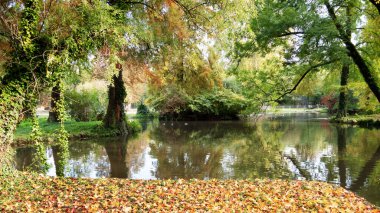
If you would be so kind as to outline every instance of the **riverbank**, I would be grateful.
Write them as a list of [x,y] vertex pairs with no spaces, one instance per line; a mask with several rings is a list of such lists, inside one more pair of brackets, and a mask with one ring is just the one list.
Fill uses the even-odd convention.
[[279,114],[283,114],[300,113],[326,113],[329,111],[325,108],[292,108],[280,107],[276,107],[274,108],[270,108],[266,110],[266,114],[275,114],[275,115]]
[[252,181],[242,180],[153,180],[149,181],[122,179],[87,179],[65,178],[53,178],[27,173],[15,173],[14,177],[0,176],[0,211],[28,211],[37,212],[41,211],[56,212],[106,212],[167,211],[234,211],[275,212],[281,211],[293,212],[297,211],[358,212],[380,212],[377,208],[354,194],[340,187],[321,182],[311,181],[294,181],[258,179]]
[[[86,139],[102,137],[113,137],[119,135],[119,131],[116,129],[103,128],[102,121],[76,122],[78,121],[65,121],[65,128],[69,135],[69,139]],[[12,146],[18,146],[30,144],[34,142],[30,140],[30,136],[32,131],[32,124],[31,120],[25,120],[20,123],[17,128],[14,134],[14,140]],[[53,123],[47,122],[47,118],[40,118],[38,119],[41,130],[42,136],[43,141],[47,142],[51,142],[55,141],[60,125],[59,123]],[[141,125],[136,121],[128,121],[129,126],[131,134],[135,134],[141,130]]]
[[375,114],[371,115],[352,115],[345,117],[337,119],[336,118],[332,118],[331,121],[334,122],[338,123],[345,124],[357,125],[361,127],[375,127],[379,128],[380,126],[380,114]]

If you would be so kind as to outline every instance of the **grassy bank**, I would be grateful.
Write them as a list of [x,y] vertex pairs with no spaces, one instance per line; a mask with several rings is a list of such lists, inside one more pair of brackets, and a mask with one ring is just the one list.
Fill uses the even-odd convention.
[[379,209],[354,194],[340,187],[321,182],[292,181],[261,179],[251,181],[241,180],[155,180],[151,181],[120,179],[86,179],[64,178],[53,178],[35,175],[27,173],[23,173],[17,177],[8,178],[0,175],[0,211],[63,212],[140,212],[206,211],[219,211],[229,212],[234,211],[263,212],[311,212],[379,212]]
[[372,115],[352,115],[338,119],[334,118],[333,117],[332,122],[335,122],[345,124],[349,124],[358,125],[362,127],[380,127],[380,114],[374,114]]
[[271,114],[279,114],[296,113],[326,113],[329,111],[325,108],[283,108],[277,107],[279,108],[272,108],[267,110],[266,113]]
[[[98,137],[108,137],[117,136],[120,132],[116,129],[112,129],[104,128],[101,121],[78,122],[76,121],[66,121],[65,124],[65,128],[69,134],[69,138],[82,138],[82,139]],[[30,135],[32,131],[32,123],[29,119],[20,123],[17,128],[14,135],[14,144],[22,144],[31,143],[30,139]],[[41,130],[43,139],[46,141],[54,141],[57,135],[60,124],[47,122],[47,118],[39,118],[39,123]],[[137,121],[128,121],[131,133],[132,134],[137,132],[142,129]]]

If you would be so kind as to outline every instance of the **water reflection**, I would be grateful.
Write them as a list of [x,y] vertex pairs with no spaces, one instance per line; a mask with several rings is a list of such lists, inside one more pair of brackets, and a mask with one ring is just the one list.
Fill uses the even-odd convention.
[[37,150],[33,147],[25,147],[27,148],[18,149],[16,150],[15,157],[15,166],[17,170],[26,170],[32,167],[33,163],[33,159],[35,155],[36,151]]
[[[69,146],[70,158],[65,166],[65,176],[78,177],[111,177],[141,179],[192,178],[207,179],[213,178],[226,179],[241,179],[266,177],[273,178],[319,180],[341,185],[365,197],[373,203],[380,205],[380,131],[375,129],[367,129],[334,125],[314,114],[309,114],[305,116],[296,114],[291,116],[272,117],[257,124],[246,122],[179,122],[145,123],[146,129],[142,134],[135,138],[108,138],[91,141],[72,141]],[[31,164],[31,158],[35,150],[30,147],[16,150],[15,160],[17,169],[23,170]],[[55,175],[57,169],[55,147],[47,149],[47,157],[52,166],[47,174]]]
[[128,173],[129,170],[126,162],[127,154],[127,141],[125,137],[124,137],[117,141],[108,141],[110,142],[104,144],[104,147],[108,156],[108,157],[110,164],[110,175],[111,177],[124,178],[128,178]]
[[345,187],[346,187],[347,183],[346,176],[346,169],[345,158],[346,146],[347,132],[347,128],[342,127],[340,126],[336,126],[337,134],[338,154],[338,160],[339,178],[340,186]]

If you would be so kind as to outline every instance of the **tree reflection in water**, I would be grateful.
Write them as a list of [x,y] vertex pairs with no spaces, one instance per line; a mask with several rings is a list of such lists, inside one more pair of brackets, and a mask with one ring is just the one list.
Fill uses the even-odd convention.
[[33,165],[33,159],[35,155],[36,151],[34,147],[23,147],[25,148],[20,148],[16,150],[15,159],[15,166],[17,170],[26,170],[30,168],[31,169],[35,170],[38,168],[34,166]]
[[[157,168],[153,175],[160,179],[175,178],[190,178],[207,179],[219,177],[223,175],[222,162],[224,141],[226,137],[226,133],[232,130],[226,131],[216,123],[210,123],[206,124],[201,122],[197,123],[173,123],[163,123],[152,131],[151,130],[150,137],[153,141],[150,145],[150,154],[157,159]],[[207,127],[203,125],[209,125]]]
[[126,137],[123,137],[119,139],[121,140],[115,141],[109,141],[105,143],[104,142],[104,147],[107,153],[110,164],[110,177],[121,178],[127,178],[129,177],[128,172],[129,174],[129,170],[126,163],[127,149],[127,142]]

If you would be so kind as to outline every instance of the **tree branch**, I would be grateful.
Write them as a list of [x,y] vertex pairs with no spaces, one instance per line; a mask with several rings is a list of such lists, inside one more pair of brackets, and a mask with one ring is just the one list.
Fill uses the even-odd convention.
[[341,23],[339,22],[334,10],[334,9],[331,5],[328,0],[324,0],[324,3],[328,11],[328,13],[334,24],[340,36],[339,36],[343,43],[344,43],[349,55],[353,60],[359,69],[360,72],[368,86],[374,94],[379,102],[380,102],[380,88],[378,84],[379,80],[377,75],[372,74],[370,69],[366,62],[357,49],[355,45],[351,42],[350,35],[347,35],[347,33]]
[[156,9],[152,6],[144,2],[136,1],[128,1],[124,3],[127,4],[140,4],[147,7],[148,8],[152,10],[154,10]]
[[304,32],[300,31],[297,31],[293,32],[288,32],[281,34],[275,37],[284,37],[292,35],[301,35],[306,34]]
[[287,90],[277,98],[271,101],[278,101],[286,95],[290,94],[291,93],[297,89],[297,88],[303,80],[311,71],[315,69],[326,65],[331,64],[339,60],[335,59],[330,61],[324,62],[314,65],[313,65],[306,70],[302,75],[300,78],[293,87],[293,88]]

